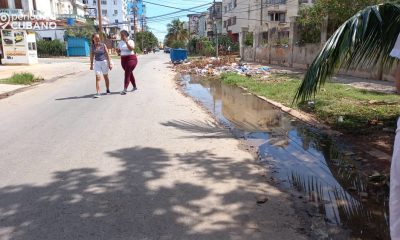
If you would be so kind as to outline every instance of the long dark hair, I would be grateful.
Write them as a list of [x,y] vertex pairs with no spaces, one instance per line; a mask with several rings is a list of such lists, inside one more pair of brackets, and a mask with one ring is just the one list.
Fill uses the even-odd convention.
[[94,46],[95,45],[94,38],[96,35],[101,36],[97,33],[94,33],[91,38],[92,46]]

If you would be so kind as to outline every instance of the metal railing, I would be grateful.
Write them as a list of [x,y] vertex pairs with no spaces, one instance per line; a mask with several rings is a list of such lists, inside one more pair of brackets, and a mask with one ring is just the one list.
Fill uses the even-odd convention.
[[22,9],[0,9],[0,13],[5,13],[11,16],[45,16],[45,13],[39,10],[33,10],[29,11]]
[[22,9],[0,9],[0,13],[4,13],[10,15],[24,15],[24,10]]
[[77,20],[77,21],[86,22],[86,18],[83,16],[82,16],[75,14],[57,14],[56,17],[57,19],[62,20],[70,18]]

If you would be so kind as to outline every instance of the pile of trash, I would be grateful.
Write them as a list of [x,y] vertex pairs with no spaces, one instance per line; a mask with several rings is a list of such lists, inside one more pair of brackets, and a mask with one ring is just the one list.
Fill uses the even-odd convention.
[[241,63],[235,59],[229,58],[219,58],[221,59],[213,58],[209,58],[203,59],[197,59],[184,63],[180,65],[176,65],[175,70],[183,74],[187,74],[203,76],[218,76],[224,73],[236,73],[240,75],[251,76],[255,76],[268,77],[271,72],[270,67],[250,64]]

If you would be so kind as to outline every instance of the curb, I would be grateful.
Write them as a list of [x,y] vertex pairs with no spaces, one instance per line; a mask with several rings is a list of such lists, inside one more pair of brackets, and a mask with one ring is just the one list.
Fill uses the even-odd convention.
[[29,85],[28,86],[19,88],[15,90],[3,93],[0,94],[0,100],[7,98],[14,95],[18,93],[24,92],[31,89],[35,88],[40,85],[46,83],[51,83],[56,81],[62,78],[69,76],[71,76],[84,72],[83,70],[77,72],[65,74],[54,77],[47,80],[44,80],[40,82]]

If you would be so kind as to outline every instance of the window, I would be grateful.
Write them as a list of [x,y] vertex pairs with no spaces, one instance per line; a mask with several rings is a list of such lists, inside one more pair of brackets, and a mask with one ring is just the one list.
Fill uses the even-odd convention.
[[96,0],[93,0],[93,5],[97,4]]
[[229,11],[233,9],[232,5],[232,1],[231,3],[229,3],[228,7]]
[[0,0],[0,8],[6,9],[9,8],[8,1],[9,0]]
[[133,31],[134,30],[134,26],[131,26],[131,30]]
[[227,21],[224,21],[223,24],[224,28],[228,27],[227,26]]
[[15,8],[18,9],[23,9],[22,2],[21,0],[16,0],[14,1],[15,5]]
[[[273,4],[271,5],[282,4],[286,4],[286,0],[267,0],[267,2],[266,0],[267,4]],[[304,1],[308,2],[307,1],[309,0],[299,0],[299,2]]]
[[117,1],[115,0],[114,1],[114,5],[117,5]]
[[101,4],[103,5],[107,5],[107,0],[101,0]]
[[115,19],[115,23],[119,24],[117,23],[119,23],[118,19]]
[[[36,43],[33,42],[29,42],[28,45],[28,49],[31,50],[36,50]],[[51,41],[51,37],[50,39],[49,37],[50,40],[49,40],[43,38],[43,40],[47,41]]]
[[82,0],[83,4],[88,4],[88,0],[83,0],[83,2]]
[[285,13],[279,13],[279,21],[282,22],[286,22],[285,15]]
[[236,8],[237,6],[237,0],[233,0],[233,7]]
[[102,15],[106,15],[105,16],[108,14],[107,10],[102,10]]
[[224,6],[224,13],[227,13],[228,9],[228,6]]
[[114,15],[118,15],[118,10],[114,10]]
[[268,16],[269,20],[268,18],[269,21],[284,22],[286,21],[286,15],[285,13],[273,12],[271,13],[269,13],[269,18]]
[[236,16],[232,18],[232,25],[236,25]]
[[232,23],[231,19],[232,18],[228,19],[228,24],[227,22],[228,26],[229,26],[233,25],[230,23]]

